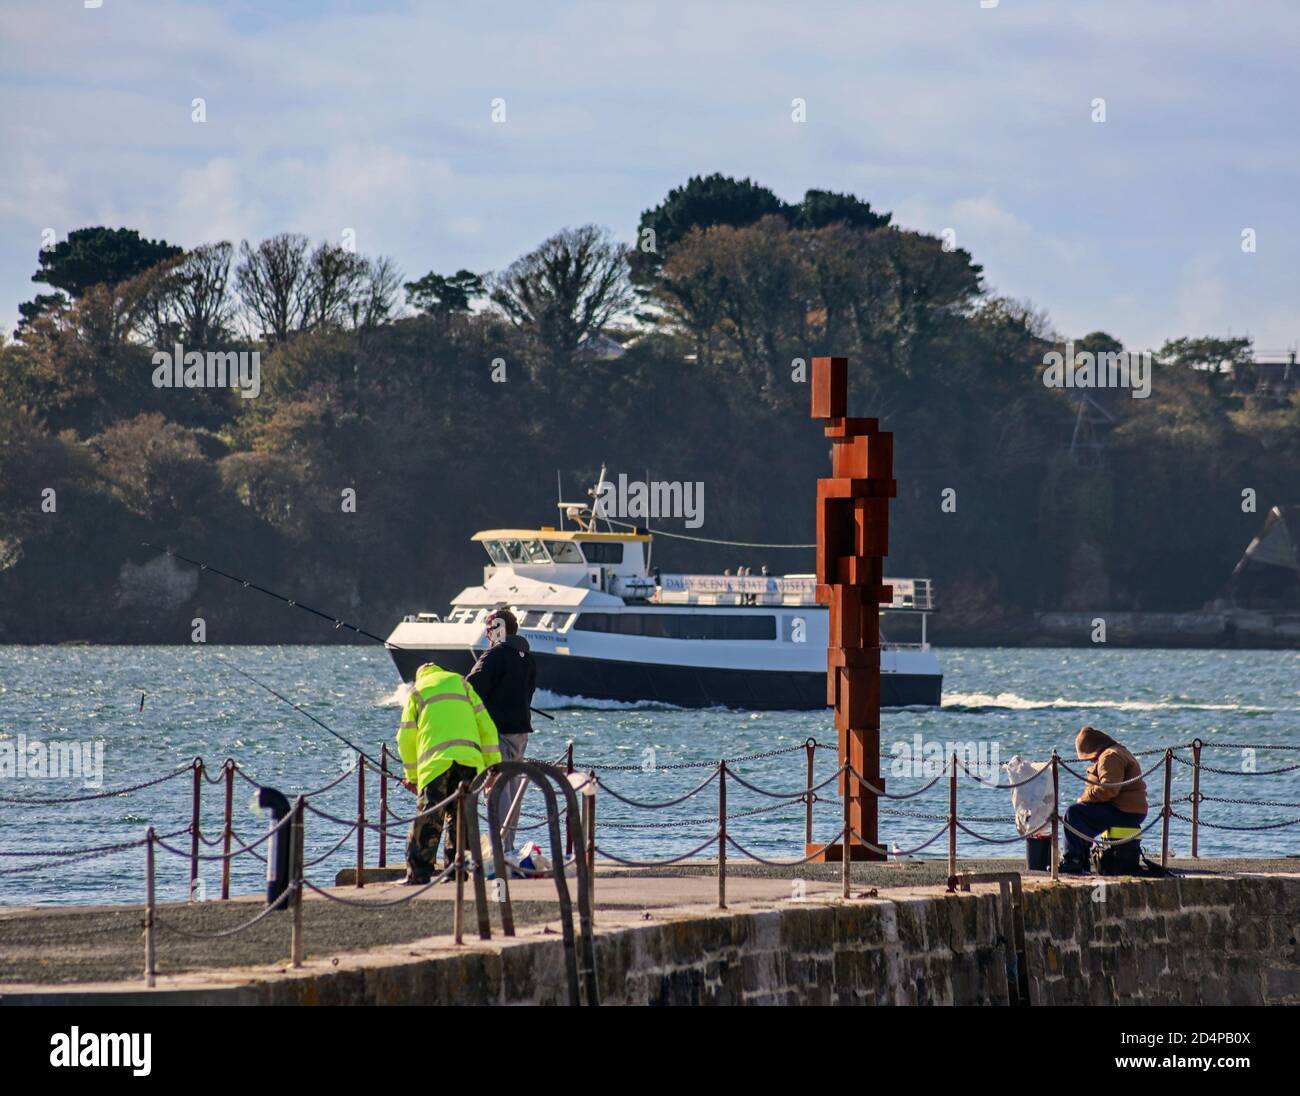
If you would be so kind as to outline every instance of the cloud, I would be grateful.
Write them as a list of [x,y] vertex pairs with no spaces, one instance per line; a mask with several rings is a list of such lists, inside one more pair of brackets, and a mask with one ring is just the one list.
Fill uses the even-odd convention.
[[[0,233],[29,244],[0,254],[0,315],[26,297],[40,230],[110,221],[190,246],[213,238],[254,239],[289,228],[323,239],[354,227],[362,251],[392,255],[406,271],[500,268],[562,226],[595,221],[630,239],[639,214],[691,174],[747,174],[794,201],[809,187],[852,191],[916,229],[953,228],[997,289],[1127,339],[1167,338],[1198,317],[1197,293],[1212,297],[1215,322],[1255,328],[1279,346],[1295,339],[1294,321],[1283,305],[1297,278],[1278,258],[1294,249],[1300,214],[1292,198],[1297,122],[1291,58],[1300,8],[1283,0],[1190,8],[1179,2],[1003,5],[984,10],[971,0],[829,2],[804,10],[771,0],[709,4],[498,3],[489,9],[388,0],[284,0],[274,5],[106,0],[100,9],[17,0],[0,9],[0,139],[8,169],[0,175]],[[1186,264],[1216,252],[1220,215],[1269,228],[1255,266],[1215,266],[1198,282]],[[790,121],[790,100],[807,100],[807,124]],[[206,99],[208,122],[190,122],[192,98]],[[1107,123],[1090,121],[1093,98],[1107,99]],[[506,100],[507,123],[491,122],[492,99]]]

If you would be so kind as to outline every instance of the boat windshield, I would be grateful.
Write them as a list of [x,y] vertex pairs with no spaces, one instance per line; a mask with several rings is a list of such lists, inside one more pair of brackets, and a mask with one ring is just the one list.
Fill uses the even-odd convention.
[[579,547],[573,541],[546,541],[545,546],[549,551],[554,562],[563,564],[574,563],[581,564],[585,562]]
[[506,565],[509,561],[499,542],[495,541],[484,541],[484,546],[495,565]]
[[520,563],[524,563],[528,562],[521,541],[513,539],[507,539],[499,542],[509,562]]
[[535,563],[550,563],[551,559],[541,541],[536,539],[530,539],[523,542],[523,547],[528,558],[528,562]]

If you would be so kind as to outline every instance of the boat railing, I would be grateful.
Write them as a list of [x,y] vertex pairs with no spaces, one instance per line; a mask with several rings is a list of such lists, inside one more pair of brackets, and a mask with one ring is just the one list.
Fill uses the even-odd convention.
[[[816,604],[816,578],[810,575],[791,576],[691,574],[660,574],[656,600],[663,604],[710,605],[811,606]],[[892,588],[892,602],[882,606],[882,611],[933,611],[932,581],[927,578],[886,578],[883,583]]]

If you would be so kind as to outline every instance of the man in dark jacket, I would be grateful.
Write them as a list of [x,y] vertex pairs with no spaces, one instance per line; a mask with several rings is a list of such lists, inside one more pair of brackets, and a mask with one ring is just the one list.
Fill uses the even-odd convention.
[[[503,761],[523,760],[531,728],[531,704],[536,685],[536,667],[527,641],[518,634],[518,622],[509,609],[499,609],[488,615],[486,626],[490,647],[477,661],[466,678],[481,698],[496,727]],[[502,829],[503,848],[513,849],[518,812],[510,809],[523,782],[523,777],[507,778],[503,799],[507,812]]]

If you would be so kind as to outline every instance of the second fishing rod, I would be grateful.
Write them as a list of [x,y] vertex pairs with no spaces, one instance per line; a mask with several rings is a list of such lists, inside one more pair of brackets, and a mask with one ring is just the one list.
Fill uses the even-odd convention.
[[[201,571],[208,572],[280,601],[288,606],[300,609],[332,624],[337,629],[347,629],[358,635],[378,643],[390,650],[408,650],[376,634],[347,621],[253,582],[239,577],[204,562],[187,557],[173,550],[143,541],[142,546],[194,567]],[[553,721],[555,717],[546,712],[530,706],[533,713]]]

